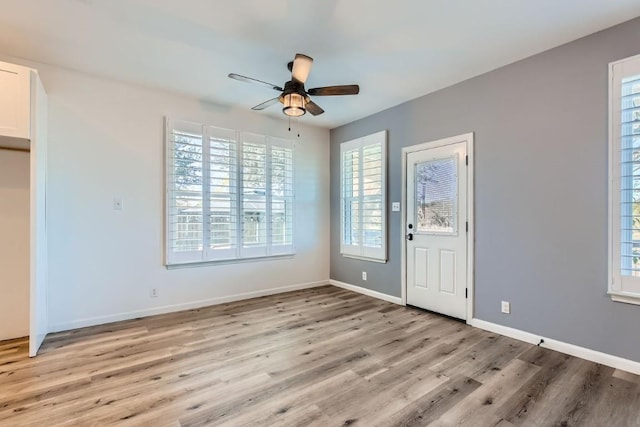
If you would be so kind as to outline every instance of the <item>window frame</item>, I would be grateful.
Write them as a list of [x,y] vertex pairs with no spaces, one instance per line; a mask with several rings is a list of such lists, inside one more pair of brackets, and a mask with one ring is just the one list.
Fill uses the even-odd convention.
[[[340,254],[344,257],[382,263],[387,262],[387,161],[387,131],[383,130],[363,137],[341,143],[340,150]],[[366,246],[362,244],[364,240],[364,228],[362,224],[364,205],[371,196],[365,196],[363,191],[364,183],[362,166],[363,162],[363,154],[365,147],[381,144],[381,193],[380,197],[381,209],[381,247]],[[346,197],[344,184],[345,176],[344,156],[345,152],[356,150],[359,154],[358,160],[359,168],[358,196]],[[345,243],[345,236],[346,210],[345,202],[347,198],[357,201],[359,206],[359,245],[350,245]]]
[[[203,265],[244,262],[268,259],[289,258],[295,255],[295,145],[292,140],[229,129],[166,117],[165,122],[164,172],[165,202],[164,221],[165,225],[164,240],[164,263],[167,268],[176,268]],[[202,199],[202,250],[183,252],[172,251],[171,241],[174,235],[171,218],[174,186],[171,170],[174,164],[172,136],[174,131],[195,133],[202,138],[202,168],[203,172]],[[225,250],[215,250],[210,247],[212,229],[210,223],[211,219],[220,213],[204,213],[209,206],[213,195],[211,183],[211,138],[225,133],[235,142],[235,163],[230,168],[235,179],[235,190],[229,193],[231,208],[230,215],[235,217],[235,247]],[[243,218],[245,214],[244,201],[251,198],[245,195],[244,168],[244,150],[245,136],[254,144],[265,145],[264,185],[265,227],[265,244],[259,246],[245,245],[245,238]],[[284,201],[285,208],[284,212],[286,228],[290,228],[290,241],[280,245],[273,244],[273,225],[269,223],[272,217],[272,202],[273,198]],[[273,178],[273,151],[278,148],[290,151],[290,158],[285,154],[285,183],[285,194],[281,196],[272,194]],[[291,192],[286,191],[287,186]]]
[[621,134],[621,104],[622,100],[621,89],[624,79],[640,74],[640,55],[636,55],[609,64],[608,137],[608,199],[608,293],[613,301],[632,304],[640,305],[640,277],[625,276],[621,274],[622,264],[621,260],[622,248],[622,218],[623,212],[621,207],[622,199],[621,191],[622,187],[622,168],[620,164]]

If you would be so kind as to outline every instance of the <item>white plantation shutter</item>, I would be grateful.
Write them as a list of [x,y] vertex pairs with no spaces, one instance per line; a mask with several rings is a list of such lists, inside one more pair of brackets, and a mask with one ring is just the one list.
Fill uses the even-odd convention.
[[270,151],[271,149],[270,162],[271,186],[270,193],[271,197],[270,240],[271,255],[293,253],[293,150],[291,142],[287,140],[276,138],[270,138]]
[[201,125],[187,122],[180,122],[178,127],[170,126],[168,121],[167,130],[167,183],[167,225],[168,229],[167,250],[168,263],[174,263],[200,261],[204,260],[204,199],[203,184],[205,179],[204,172],[204,162],[203,129]]
[[611,280],[609,290],[614,300],[640,304],[640,55],[610,65],[611,80],[610,97],[611,101],[610,114],[610,186],[611,210],[610,249],[611,256],[610,263]]
[[269,219],[267,215],[267,157],[268,150],[265,136],[244,133],[242,141],[242,202],[241,211],[243,243],[242,253],[247,256],[267,256],[267,226]]
[[358,143],[345,143],[341,145],[342,171],[341,183],[342,199],[342,247],[341,251],[343,254],[360,255],[361,232],[360,197],[360,159],[361,149]]
[[386,261],[386,132],[382,131],[371,135],[341,144],[341,251],[343,255],[363,258],[378,261]]
[[209,179],[209,228],[208,233],[209,239],[207,247],[209,252],[206,258],[210,260],[217,259],[231,259],[237,257],[238,225],[238,204],[237,149],[236,132],[231,130],[212,127],[207,127],[207,136],[209,140],[209,157],[210,161],[209,168],[210,172]]
[[[378,249],[383,247],[382,241],[383,235],[383,230],[382,226],[383,218],[383,193],[384,171],[382,166],[383,160],[383,143],[376,141],[374,143],[363,145],[362,154],[362,191],[363,195],[362,212],[362,244],[365,251],[362,255],[369,256],[366,248],[371,248]],[[379,250],[374,250],[370,255],[371,257],[380,258]]]
[[167,265],[290,254],[293,252],[293,148],[290,141],[193,123],[167,119],[167,245]]

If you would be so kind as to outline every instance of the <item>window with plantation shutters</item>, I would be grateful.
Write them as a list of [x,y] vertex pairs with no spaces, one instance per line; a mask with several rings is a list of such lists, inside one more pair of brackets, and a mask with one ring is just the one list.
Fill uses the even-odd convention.
[[340,150],[341,166],[341,253],[346,256],[361,258],[381,262],[386,262],[386,130],[365,137],[343,143]]
[[613,300],[629,303],[640,304],[640,55],[610,64],[610,130],[609,153],[610,238],[610,256],[609,265],[610,275],[609,292]]
[[286,255],[293,253],[293,150],[291,141],[183,121],[167,120],[166,132],[167,138],[167,230],[166,259],[167,265]]

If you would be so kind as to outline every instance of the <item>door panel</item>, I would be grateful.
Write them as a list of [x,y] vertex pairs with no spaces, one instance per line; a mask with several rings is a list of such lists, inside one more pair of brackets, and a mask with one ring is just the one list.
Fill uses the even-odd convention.
[[449,250],[440,250],[440,292],[448,293],[455,295],[456,291],[456,252]]
[[414,263],[415,267],[415,286],[424,288],[428,288],[428,271],[429,249],[416,247],[415,250],[415,258],[416,262]]
[[406,171],[407,193],[406,219],[407,229],[406,252],[407,304],[463,319],[467,316],[466,292],[467,274],[467,235],[466,231],[467,209],[466,141],[408,153]]

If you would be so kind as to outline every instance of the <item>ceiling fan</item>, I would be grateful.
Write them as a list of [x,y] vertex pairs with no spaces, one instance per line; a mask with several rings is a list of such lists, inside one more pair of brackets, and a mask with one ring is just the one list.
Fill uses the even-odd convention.
[[307,111],[315,116],[325,112],[321,107],[311,100],[310,96],[325,96],[348,95],[355,95],[359,93],[359,85],[343,85],[320,87],[306,90],[304,85],[309,75],[313,61],[312,57],[302,54],[296,54],[294,60],[288,63],[288,68],[292,75],[291,80],[286,82],[283,88],[276,85],[252,78],[232,73],[228,75],[229,78],[245,82],[260,84],[282,93],[279,96],[252,107],[253,110],[262,110],[279,102],[283,104],[283,113],[288,116],[293,117],[298,117],[304,115]]

